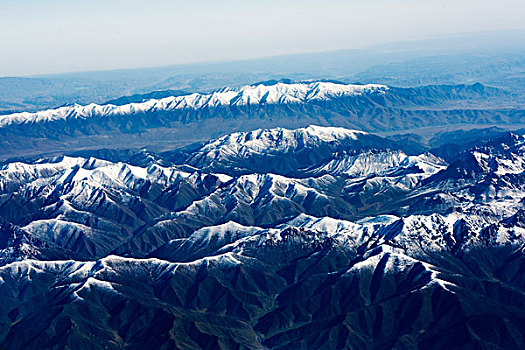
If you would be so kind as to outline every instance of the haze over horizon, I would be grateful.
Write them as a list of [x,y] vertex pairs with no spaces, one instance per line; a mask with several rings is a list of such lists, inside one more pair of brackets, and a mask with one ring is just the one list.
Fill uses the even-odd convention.
[[220,3],[208,1],[187,2],[160,0],[148,1],[124,0],[79,2],[67,2],[63,0],[51,0],[44,3],[33,0],[22,1],[6,0],[0,8],[0,32],[7,33],[2,40],[3,53],[0,57],[0,76],[23,76],[84,71],[150,67],[203,62],[237,60],[300,53],[363,48],[397,41],[420,40],[459,33],[483,32],[525,29],[521,15],[525,10],[525,4],[515,0],[504,0],[500,2],[466,0],[456,1],[427,1],[423,3],[413,0],[390,1],[380,0],[370,3],[360,3],[355,1],[329,0],[321,3],[309,0],[301,2],[300,6],[292,0],[264,2],[229,0]]

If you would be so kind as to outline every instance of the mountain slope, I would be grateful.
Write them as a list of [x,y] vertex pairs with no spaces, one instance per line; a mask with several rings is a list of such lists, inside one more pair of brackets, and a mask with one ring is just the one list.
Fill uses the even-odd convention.
[[[522,297],[519,268],[523,263],[522,251],[511,247],[499,250],[473,250],[457,257],[434,248],[431,263],[420,260],[420,256],[391,247],[387,235],[382,243],[356,247],[346,242],[344,235],[333,236],[303,229],[289,228],[283,230],[263,231],[258,234],[249,231],[221,250],[206,253],[206,258],[193,258],[183,263],[155,259],[137,260],[111,256],[89,263],[25,261],[0,268],[2,300],[12,300],[2,314],[2,337],[9,348],[34,347],[104,347],[117,348],[123,344],[131,347],[182,348],[212,348],[218,346],[258,348],[389,347],[412,346],[430,348],[498,345],[503,348],[519,347],[524,344]],[[484,260],[483,270],[468,268]],[[406,246],[411,246],[423,237],[415,235]],[[211,229],[206,235],[219,236],[220,230]],[[34,324],[34,318],[45,313],[47,317]],[[23,281],[32,280],[22,292]],[[440,335],[445,331],[449,333],[448,338]],[[91,323],[94,316],[99,322]]]

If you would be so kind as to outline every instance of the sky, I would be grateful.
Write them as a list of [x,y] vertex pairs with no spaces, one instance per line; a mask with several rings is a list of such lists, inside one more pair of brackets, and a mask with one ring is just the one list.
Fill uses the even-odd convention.
[[457,33],[504,30],[525,30],[525,0],[374,0],[220,0],[147,0],[0,0],[0,76],[24,76],[39,74],[109,69],[149,67],[200,62],[234,60],[298,53],[362,48],[373,45],[406,40],[418,40]]

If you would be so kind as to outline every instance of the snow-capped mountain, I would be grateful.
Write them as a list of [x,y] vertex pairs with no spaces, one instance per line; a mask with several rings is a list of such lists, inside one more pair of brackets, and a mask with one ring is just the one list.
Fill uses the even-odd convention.
[[411,154],[403,143],[365,132],[333,127],[312,126],[296,129],[276,128],[234,133],[197,145],[158,154],[149,150],[118,161],[118,151],[106,158],[61,156],[30,162],[8,162],[0,167],[0,345],[10,348],[292,348],[440,348],[488,346],[521,348],[525,343],[523,328],[525,215],[525,137],[520,133],[505,133],[457,153],[447,161],[429,152]]
[[238,89],[226,88],[210,93],[196,93],[187,95],[153,99],[139,103],[132,103],[119,106],[109,104],[105,105],[90,104],[84,106],[76,104],[69,106],[32,113],[24,112],[0,116],[0,128],[18,124],[29,124],[71,119],[84,119],[94,117],[110,118],[114,116],[130,115],[138,113],[155,112],[162,112],[181,109],[199,109],[214,108],[222,106],[245,106],[255,104],[274,104],[307,103],[313,101],[319,101],[348,96],[354,96],[368,94],[384,94],[389,89],[383,85],[372,84],[364,85],[352,85],[327,82],[313,82],[311,83],[294,83],[290,84],[280,83],[273,85],[260,84],[244,86]]
[[394,142],[365,132],[333,127],[321,127],[312,125],[305,128],[291,130],[283,128],[261,129],[248,132],[242,132],[234,133],[206,143],[198,149],[191,152],[186,159],[179,159],[178,161],[196,168],[211,171],[225,171],[230,173],[234,170],[243,173],[257,172],[261,173],[268,172],[283,174],[290,174],[317,164],[326,159],[330,159],[334,153],[343,151],[352,152],[361,152],[368,149],[386,149],[398,146]]
[[445,168],[446,163],[441,159],[429,153],[415,156],[409,156],[405,152],[397,150],[387,150],[380,152],[363,152],[356,154],[349,154],[345,152],[339,155],[335,155],[325,163],[310,169],[308,173],[317,175],[326,174],[338,175],[353,178],[367,177],[375,175],[385,175],[397,171],[412,172],[416,174],[432,174]]
[[74,105],[30,113],[26,112],[0,116],[0,134],[3,143],[0,149],[0,161],[10,158],[58,155],[81,150],[106,148],[112,149],[152,147],[165,150],[226,135],[233,132],[280,127],[294,129],[311,125],[333,126],[372,132],[400,130],[411,128],[449,125],[453,119],[458,124],[523,123],[524,112],[519,107],[507,109],[509,93],[501,89],[479,86],[481,84],[452,86],[445,85],[417,88],[399,88],[373,84],[359,85],[320,81],[299,82],[283,81],[273,81],[236,88],[226,87],[213,92],[184,94],[130,103]]

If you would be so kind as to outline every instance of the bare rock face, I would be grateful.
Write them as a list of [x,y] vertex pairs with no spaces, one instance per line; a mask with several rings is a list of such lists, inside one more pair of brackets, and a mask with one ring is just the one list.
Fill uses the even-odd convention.
[[126,152],[110,153],[106,160],[90,157],[61,157],[29,162],[7,162],[0,169],[0,344],[8,349],[122,349],[217,349],[317,349],[332,348],[409,349],[478,348],[515,349],[525,347],[525,261],[524,257],[525,139],[522,134],[498,134],[493,139],[462,149],[446,161],[432,153],[410,154],[401,143],[366,133],[338,128],[310,127],[292,130],[280,128],[233,134],[192,147],[159,154],[147,151],[130,158]]

